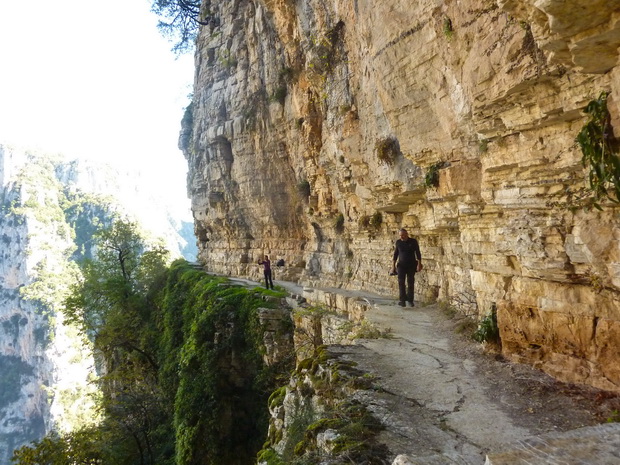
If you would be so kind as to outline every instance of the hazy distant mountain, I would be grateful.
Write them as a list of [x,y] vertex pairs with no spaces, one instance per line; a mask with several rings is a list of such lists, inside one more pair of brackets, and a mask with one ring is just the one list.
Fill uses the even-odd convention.
[[95,389],[86,382],[93,365],[88,342],[81,339],[73,329],[64,325],[58,308],[69,286],[79,275],[77,261],[91,256],[90,238],[98,228],[111,222],[114,214],[127,215],[134,218],[153,238],[160,238],[174,256],[182,256],[193,262],[197,250],[188,211],[174,211],[174,202],[166,198],[166,185],[154,193],[144,191],[139,172],[121,172],[103,164],[79,161],[66,161],[58,157],[34,154],[0,145],[0,235],[2,247],[0,251],[0,465],[9,465],[12,452],[15,448],[41,437],[53,428],[62,430],[94,420],[88,395]]

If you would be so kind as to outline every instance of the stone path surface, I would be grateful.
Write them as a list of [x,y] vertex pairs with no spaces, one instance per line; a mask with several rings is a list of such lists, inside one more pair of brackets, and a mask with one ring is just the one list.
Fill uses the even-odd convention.
[[553,433],[520,441],[513,450],[492,454],[488,456],[486,464],[490,465],[537,464],[616,464],[620,464],[620,432],[618,423],[609,423],[597,426],[582,428],[562,433]]
[[[388,427],[381,438],[399,456],[394,464],[457,464],[470,465],[486,463],[490,465],[527,464],[580,464],[605,465],[620,464],[620,423],[612,424],[604,435],[582,429],[564,442],[575,447],[541,447],[549,443],[544,440],[523,442],[549,432],[554,434],[597,423],[601,420],[591,409],[594,405],[560,391],[561,384],[527,366],[512,364],[482,352],[481,346],[455,334],[447,318],[437,306],[403,308],[380,299],[367,312],[366,317],[380,327],[391,328],[392,339],[361,340],[353,347],[340,347],[343,358],[357,362],[359,369],[376,375],[379,392],[366,394],[365,402]],[[508,455],[492,455],[503,451],[511,451]],[[541,391],[540,386],[557,388]]]
[[275,282],[292,293],[321,301],[321,294],[330,293],[332,303],[343,299],[365,301],[365,318],[381,329],[389,331],[390,338],[358,339],[351,345],[330,346],[330,351],[347,360],[352,361],[373,379],[373,389],[358,392],[357,396],[387,426],[378,439],[386,444],[395,457],[392,465],[437,465],[448,464],[471,465],[620,465],[620,423],[601,424],[611,417],[617,419],[620,402],[619,396],[588,388],[561,383],[531,367],[507,362],[501,355],[485,352],[480,345],[456,331],[463,322],[448,315],[436,305],[401,308],[390,298],[355,291],[306,289],[293,283]]

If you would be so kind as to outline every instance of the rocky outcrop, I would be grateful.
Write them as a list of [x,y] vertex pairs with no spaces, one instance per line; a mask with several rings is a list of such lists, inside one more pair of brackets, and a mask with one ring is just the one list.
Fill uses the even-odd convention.
[[535,365],[562,379],[620,391],[620,241],[617,205],[603,202],[603,211],[581,208],[588,176],[575,137],[587,120],[582,109],[605,90],[611,92],[608,105],[614,124],[619,113],[618,22],[620,7],[617,1],[575,2],[544,0],[387,1],[374,3],[355,1],[229,0],[202,4],[214,19],[202,29],[197,42],[195,96],[180,141],[189,163],[188,185],[199,244],[199,258],[209,270],[229,275],[259,277],[258,258],[265,253],[287,260],[285,268],[275,276],[311,284],[394,294],[396,283],[387,276],[397,229],[406,226],[421,244],[426,269],[417,277],[416,300],[440,300],[478,318],[496,311],[505,356]]
[[258,465],[269,465],[303,461],[311,463],[335,464],[344,462],[378,464],[388,463],[390,452],[387,447],[378,440],[378,433],[385,427],[364,405],[360,393],[372,387],[374,378],[355,369],[354,364],[338,358],[324,347],[320,346],[315,348],[313,355],[301,362],[292,374],[288,385],[274,391],[269,400],[269,411],[271,416],[267,441],[258,455]]
[[567,1],[561,0],[531,0],[519,2],[514,0],[498,0],[498,4],[505,10],[514,14],[531,25],[533,34],[539,47],[548,54],[549,61],[562,64],[585,73],[605,73],[617,66],[618,56],[617,50],[620,45],[620,2],[616,0],[594,0],[585,5],[576,0]]

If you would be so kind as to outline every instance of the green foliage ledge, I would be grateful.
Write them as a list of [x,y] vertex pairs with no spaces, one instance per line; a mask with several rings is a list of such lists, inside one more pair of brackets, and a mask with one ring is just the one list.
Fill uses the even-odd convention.
[[[258,309],[278,305],[279,300],[272,291],[235,286],[224,278],[209,275],[198,267],[183,260],[176,261],[168,268],[143,254],[134,274],[123,277],[115,272],[113,261],[107,263],[110,280],[100,274],[98,296],[107,295],[107,299],[99,299],[95,314],[85,306],[82,330],[92,340],[102,368],[100,378],[102,423],[66,434],[49,436],[38,442],[15,451],[13,462],[21,465],[45,463],[51,465],[78,463],[109,465],[243,465],[253,462],[267,434],[269,394],[274,390],[278,373],[289,373],[291,367],[266,365],[263,360],[263,331],[258,316]],[[89,289],[75,289],[71,302],[88,303]],[[80,312],[74,312],[71,317],[78,318]],[[82,286],[95,285],[87,280]],[[87,443],[89,447],[74,447]]]
[[262,290],[251,290],[231,285],[226,279],[210,276],[183,261],[172,264],[162,297],[161,316],[163,360],[160,380],[174,406],[174,423],[177,464],[247,464],[260,448],[267,433],[267,400],[275,385],[274,377],[277,371],[265,366],[262,359],[264,348],[262,342],[263,332],[258,322],[257,308],[267,306],[261,295]]

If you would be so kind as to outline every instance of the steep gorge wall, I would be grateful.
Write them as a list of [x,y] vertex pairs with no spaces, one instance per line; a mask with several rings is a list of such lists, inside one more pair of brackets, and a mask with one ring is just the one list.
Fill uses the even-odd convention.
[[139,224],[154,236],[161,235],[174,255],[179,255],[188,238],[181,237],[176,227],[180,225],[163,203],[136,188],[136,179],[105,166],[75,161],[62,161],[58,156],[47,156],[0,144],[0,236],[2,247],[0,251],[0,465],[8,465],[14,449],[41,438],[50,431],[63,432],[92,423],[98,415],[94,410],[93,396],[97,391],[95,384],[87,381],[95,373],[91,347],[74,325],[66,325],[60,309],[70,284],[79,278],[76,261],[92,257],[93,234],[112,221],[115,214],[125,211],[141,211],[143,216],[137,215]]
[[[62,256],[67,253],[71,243],[66,225],[52,214],[36,214],[33,204],[49,205],[48,213],[58,207],[57,192],[47,184],[32,185],[29,179],[17,180],[30,161],[25,154],[0,145],[0,194],[2,198],[0,205],[0,234],[2,241],[0,266],[0,464],[8,465],[14,449],[41,437],[51,429],[54,422],[53,410],[61,415],[68,412],[58,402],[59,398],[76,391],[78,382],[59,371],[61,355],[69,351],[71,340],[60,337],[55,339],[54,311],[39,300],[28,300],[23,293],[39,274],[62,275]],[[28,171],[34,178],[39,172],[39,166],[30,165]],[[50,288],[43,290],[49,300],[54,298],[54,291]]]
[[[212,19],[198,37],[195,88],[191,114],[185,119],[181,140],[189,165],[188,185],[199,244],[199,258],[209,270],[225,274],[259,277],[256,261],[264,252],[288,262],[275,279],[293,279],[306,284],[395,293],[395,282],[386,276],[398,227],[407,227],[420,241],[426,270],[417,277],[416,298],[423,301],[443,300],[466,313],[482,317],[496,308],[505,355],[536,365],[559,378],[620,391],[620,232],[617,206],[605,205],[603,211],[570,208],[587,180],[580,149],[573,140],[586,121],[582,109],[603,91],[611,91],[609,106],[614,122],[618,117],[620,1],[583,2],[488,0],[440,1],[232,0],[202,4]],[[437,169],[439,186],[429,186],[425,179]]]

